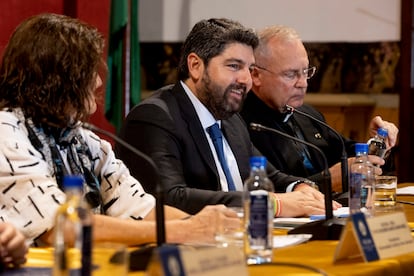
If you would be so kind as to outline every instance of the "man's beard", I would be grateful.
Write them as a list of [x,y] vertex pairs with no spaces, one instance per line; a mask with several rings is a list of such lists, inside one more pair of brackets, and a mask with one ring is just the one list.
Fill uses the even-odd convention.
[[[233,115],[241,110],[244,101],[246,96],[246,86],[238,84],[232,84],[225,88],[223,95],[221,92],[224,89],[210,80],[208,73],[205,73],[202,79],[203,89],[200,94],[200,100],[213,115],[215,119],[220,120],[227,119]],[[235,103],[230,101],[230,94],[232,89],[243,89],[241,103]]]

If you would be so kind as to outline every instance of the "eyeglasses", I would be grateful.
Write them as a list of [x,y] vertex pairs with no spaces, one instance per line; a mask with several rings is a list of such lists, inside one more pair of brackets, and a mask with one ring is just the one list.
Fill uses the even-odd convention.
[[263,70],[275,75],[280,75],[289,81],[297,80],[301,78],[303,76],[307,79],[309,79],[313,77],[316,71],[316,67],[314,66],[305,69],[299,70],[289,70],[283,71],[279,74],[272,71],[264,67],[258,66],[260,65],[255,65],[256,68]]

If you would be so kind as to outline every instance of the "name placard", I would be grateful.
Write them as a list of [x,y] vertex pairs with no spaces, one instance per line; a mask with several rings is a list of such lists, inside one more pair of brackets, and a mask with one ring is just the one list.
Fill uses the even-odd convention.
[[168,246],[164,247],[160,247],[155,254],[146,271],[153,275],[175,276],[178,275],[205,276],[228,275],[248,276],[247,264],[241,248],[235,247],[220,248],[212,247],[195,248],[174,246]]
[[396,256],[412,252],[414,252],[414,241],[404,213],[402,212],[389,213],[390,214],[373,217],[367,217],[362,213],[357,213],[352,215],[345,228],[342,233],[341,237],[334,256],[334,262],[338,262],[342,260],[361,257],[367,262]]

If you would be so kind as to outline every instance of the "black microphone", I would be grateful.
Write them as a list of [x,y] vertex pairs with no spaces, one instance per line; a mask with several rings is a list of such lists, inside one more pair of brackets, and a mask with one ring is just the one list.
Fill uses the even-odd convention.
[[341,158],[341,167],[342,187],[342,192],[344,193],[348,191],[349,185],[348,164],[348,159],[346,150],[344,142],[342,136],[333,128],[326,123],[316,118],[311,115],[294,108],[292,106],[286,105],[285,108],[287,111],[292,113],[295,112],[301,115],[305,116],[321,125],[322,125],[327,128],[338,137],[338,138],[341,142],[342,149]]
[[250,123],[250,129],[257,131],[267,131],[275,133],[282,136],[287,139],[293,140],[306,145],[316,150],[322,157],[324,163],[323,180],[322,187],[324,192],[325,208],[325,219],[315,221],[298,226],[288,232],[290,234],[301,234],[305,233],[312,234],[312,240],[335,240],[339,239],[343,227],[345,223],[345,221],[333,217],[332,198],[331,176],[330,175],[328,163],[325,155],[320,148],[306,141],[302,140],[278,130],[255,123]]
[[[166,243],[165,225],[164,204],[164,196],[163,191],[160,184],[159,177],[157,172],[157,168],[154,162],[150,157],[138,150],[122,139],[108,131],[97,127],[92,124],[83,122],[82,125],[84,128],[107,136],[114,140],[122,146],[128,149],[135,155],[145,160],[150,166],[151,170],[153,170],[154,182],[156,186],[156,232],[157,246],[160,247]],[[149,262],[152,255],[152,251],[154,250],[154,246],[147,246],[145,247],[139,248],[131,252],[130,253],[130,271],[144,270]],[[111,257],[115,260],[118,257],[116,256]]]

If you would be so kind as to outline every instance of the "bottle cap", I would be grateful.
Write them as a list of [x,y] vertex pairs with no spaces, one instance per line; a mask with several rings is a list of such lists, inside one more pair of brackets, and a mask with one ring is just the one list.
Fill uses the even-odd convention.
[[368,144],[366,143],[356,143],[355,146],[355,153],[368,153]]
[[83,187],[84,179],[82,176],[76,175],[70,175],[68,176],[64,176],[63,183],[64,189],[71,189],[76,188],[80,189]]
[[266,163],[267,163],[266,157],[262,156],[254,156],[250,158],[250,166],[253,167],[258,167],[258,168],[262,167],[266,167]]
[[386,137],[388,136],[388,130],[384,128],[380,128],[377,130],[377,134],[381,136]]

